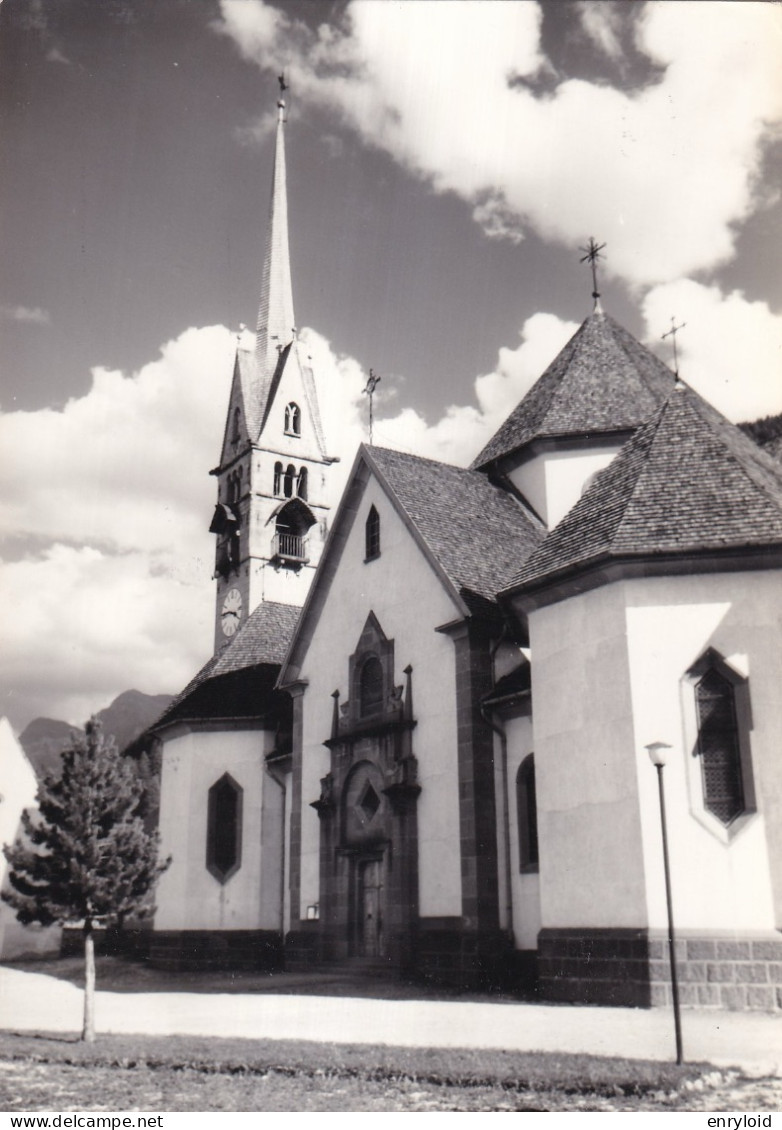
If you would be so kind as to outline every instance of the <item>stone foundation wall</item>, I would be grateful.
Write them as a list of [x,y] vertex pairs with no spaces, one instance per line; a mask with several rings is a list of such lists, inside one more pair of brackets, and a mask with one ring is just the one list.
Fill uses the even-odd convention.
[[152,966],[172,971],[233,970],[266,970],[283,968],[283,955],[280,935],[272,931],[250,930],[224,931],[157,931],[152,933],[149,948],[149,961]]
[[[644,930],[543,929],[539,936],[538,967],[540,997],[555,1001],[641,1007],[659,1007],[671,1005],[671,984],[667,937]],[[782,936],[771,936],[739,939],[688,935],[676,939],[676,955],[680,1002],[686,1007],[768,1011],[782,1010]]]
[[[676,939],[676,956],[680,1003],[684,1006],[710,1007],[734,1010],[782,1010],[782,937],[738,940],[714,938],[690,938]],[[671,1004],[671,987],[667,940],[651,937],[649,941],[651,1005],[662,1006]]]

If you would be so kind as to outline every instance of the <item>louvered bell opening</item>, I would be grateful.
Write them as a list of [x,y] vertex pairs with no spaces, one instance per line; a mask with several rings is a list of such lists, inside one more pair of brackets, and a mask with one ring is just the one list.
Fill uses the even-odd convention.
[[704,806],[725,825],[729,825],[744,809],[744,801],[740,751],[733,685],[715,670],[705,672],[696,689],[699,728],[698,749],[701,762],[704,798]]

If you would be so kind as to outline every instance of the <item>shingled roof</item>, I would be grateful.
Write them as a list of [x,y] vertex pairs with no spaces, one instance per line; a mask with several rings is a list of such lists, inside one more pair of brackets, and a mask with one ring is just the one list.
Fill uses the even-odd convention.
[[418,531],[432,554],[471,610],[476,611],[495,601],[496,594],[540,542],[545,534],[545,528],[504,491],[490,482],[486,476],[463,468],[383,448],[372,447],[363,449],[368,461],[389,488]]
[[643,427],[628,441],[610,465],[599,474],[580,500],[516,573],[506,592],[523,592],[609,560],[782,546],[782,467],[737,428],[686,386],[679,385]]
[[151,729],[156,730],[175,721],[198,718],[256,717],[267,713],[276,700],[273,688],[301,611],[300,607],[272,602],[262,602],[247,619],[230,642],[208,660],[180,694],[176,696]]
[[650,416],[672,389],[675,376],[665,365],[613,319],[600,310],[590,315],[502,425],[472,464],[473,469],[485,468],[537,439],[548,437],[613,433],[634,430]]

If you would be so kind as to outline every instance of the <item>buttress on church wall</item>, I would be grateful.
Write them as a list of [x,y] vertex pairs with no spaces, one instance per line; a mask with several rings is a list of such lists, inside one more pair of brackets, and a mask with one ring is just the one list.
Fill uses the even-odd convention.
[[646,922],[644,861],[639,829],[639,809],[624,607],[609,585],[537,610],[529,615],[540,868],[541,921],[543,927],[643,927]]
[[[330,757],[322,742],[330,736],[334,689],[339,689],[343,705],[349,698],[348,665],[370,611],[374,612],[387,638],[394,641],[394,682],[404,684],[404,667],[411,664],[416,727],[413,731],[413,751],[418,760],[419,783],[422,789],[418,802],[419,911],[422,916],[461,915],[461,887],[456,718],[455,648],[450,638],[434,628],[455,619],[456,607],[377,481],[370,479],[363,493],[343,549],[340,564],[302,666],[301,677],[309,682],[304,697],[302,820],[301,909],[319,900],[319,826],[317,814],[308,805],[320,795],[320,779],[329,771]],[[372,504],[380,516],[381,556],[365,564],[365,522]]]

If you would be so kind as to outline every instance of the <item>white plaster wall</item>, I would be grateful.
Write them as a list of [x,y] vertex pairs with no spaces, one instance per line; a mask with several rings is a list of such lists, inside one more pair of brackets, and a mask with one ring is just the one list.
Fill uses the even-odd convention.
[[507,720],[505,724],[508,762],[510,866],[512,902],[512,924],[515,948],[528,950],[537,948],[537,938],[541,925],[539,873],[521,873],[516,781],[519,766],[527,755],[534,752],[533,741],[532,720],[528,717],[515,717]]
[[571,451],[566,450],[543,452],[522,463],[509,473],[509,478],[542,518],[549,529],[553,529],[578,500],[591,476],[609,464],[621,447],[620,443],[608,443],[586,449],[581,447]]
[[[273,745],[273,733],[257,730],[225,730],[182,733],[165,741],[162,762],[160,823],[161,857],[172,856],[172,863],[159,882],[156,898],[157,910],[154,924],[155,930],[215,929],[279,929],[279,883],[266,868],[267,889],[262,889],[262,811],[265,789],[279,791],[276,785],[266,779],[262,757]],[[224,884],[215,879],[206,868],[208,790],[227,771],[243,789],[242,832],[242,862],[238,871]],[[273,810],[280,799],[275,795],[266,802]]]
[[[395,682],[404,683],[403,668],[413,665],[414,712],[419,722],[413,733],[413,750],[418,759],[421,792],[418,802],[419,861],[419,905],[421,916],[461,915],[457,747],[455,697],[455,649],[451,638],[433,629],[456,618],[458,611],[379,485],[372,478],[366,488],[321,617],[301,669],[301,677],[309,682],[304,699],[301,893],[301,910],[319,900],[319,824],[316,812],[308,805],[320,795],[320,779],[329,770],[330,754],[321,743],[330,736],[334,689],[339,689],[343,704],[349,697],[348,664],[370,611],[375,613],[385,634],[395,645]],[[365,521],[372,503],[380,514],[381,556],[365,565]]]
[[[625,581],[638,788],[641,799],[641,826],[647,874],[649,926],[663,928],[666,920],[657,779],[643,746],[658,739],[672,745],[664,771],[675,920],[680,929],[754,932],[782,926],[779,908],[775,914],[771,860],[782,863],[779,838],[782,833],[782,697],[782,574],[767,571]],[[692,814],[693,804],[699,810],[700,794],[691,797],[686,763],[692,756],[684,723],[685,697],[693,694],[681,677],[710,646],[748,677],[754,725],[750,738],[758,811],[730,840],[713,832]],[[769,839],[769,829],[775,829],[776,841]]]
[[533,727],[538,811],[541,919],[543,927],[632,927],[646,925],[646,908],[643,853],[639,824],[636,764],[623,595],[617,586],[607,586],[532,612],[529,617],[532,672]]
[[[35,773],[7,718],[3,717],[0,721],[0,848],[12,845],[22,831],[21,820],[24,809],[36,809],[37,781]],[[0,900],[0,957],[7,959],[24,955],[56,952],[59,948],[60,927],[23,926],[18,922],[14,909]],[[8,862],[0,849],[0,889],[8,886]]]

